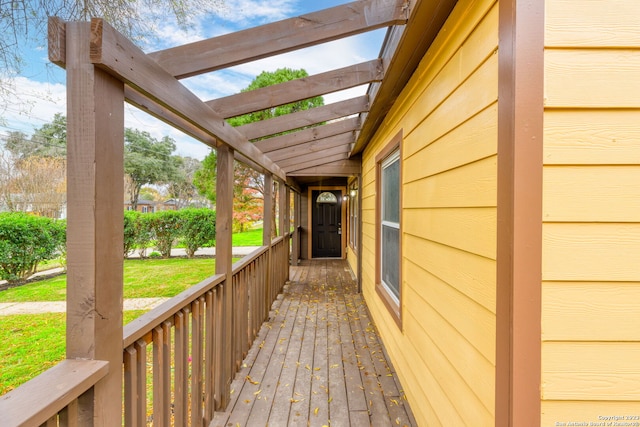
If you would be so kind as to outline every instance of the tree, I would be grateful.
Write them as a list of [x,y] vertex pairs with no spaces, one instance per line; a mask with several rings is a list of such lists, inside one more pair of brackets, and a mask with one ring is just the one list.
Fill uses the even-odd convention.
[[124,169],[131,182],[129,194],[129,200],[133,210],[137,209],[138,198],[143,185],[150,184],[166,183],[174,179],[178,174],[179,157],[171,155],[176,147],[175,143],[172,138],[165,136],[160,141],[152,137],[148,132],[135,129],[127,128],[125,132],[125,144]]
[[[264,177],[252,168],[235,161],[234,170],[234,218],[238,221],[248,221],[254,216],[241,214],[242,209],[253,210],[255,206],[251,203],[264,198]],[[231,118],[227,121],[233,126],[239,126],[323,105],[324,101],[321,96],[308,99]],[[216,154],[213,150],[203,161],[201,170],[197,173],[194,181],[199,192],[215,204]],[[243,92],[265,87],[308,76],[307,72],[303,69],[280,68],[273,72],[264,71],[255,78]],[[276,216],[277,204],[274,199],[272,205],[272,222],[271,226],[273,233],[277,234],[277,225]],[[273,196],[276,197],[276,192],[272,191]]]
[[[129,38],[138,41],[153,39],[162,36],[158,30],[160,24],[173,17],[182,29],[187,29],[200,17],[219,9],[224,0],[123,0],[116,2],[109,0],[89,0],[77,1],[55,0],[13,0],[0,3],[0,71],[0,99],[8,101],[14,90],[10,84],[10,77],[17,75],[20,71],[24,62],[23,56],[25,43],[35,43],[39,45],[46,45],[47,35],[47,20],[49,16],[57,16],[66,21],[86,21],[93,17],[101,17]],[[0,105],[10,105],[1,102]]]
[[66,160],[62,158],[33,156],[23,159],[18,159],[14,164],[14,174],[8,186],[9,199],[12,210],[17,211],[33,212],[41,216],[56,218],[61,217],[62,209],[66,202]]
[[216,203],[216,189],[215,185],[217,173],[217,152],[213,149],[204,159],[199,170],[194,173],[194,185],[199,193],[207,198],[214,204]]
[[193,201],[198,196],[198,191],[194,183],[195,174],[201,169],[201,163],[199,160],[189,157],[181,157],[176,177],[168,183],[167,189],[170,197],[175,200],[177,209],[181,209],[192,205]]

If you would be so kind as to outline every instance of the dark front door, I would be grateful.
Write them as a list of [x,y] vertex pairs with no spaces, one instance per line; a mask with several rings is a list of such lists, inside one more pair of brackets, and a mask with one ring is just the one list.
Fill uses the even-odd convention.
[[341,246],[342,235],[341,222],[341,210],[342,194],[340,190],[323,191],[313,190],[312,193],[312,257],[342,257]]

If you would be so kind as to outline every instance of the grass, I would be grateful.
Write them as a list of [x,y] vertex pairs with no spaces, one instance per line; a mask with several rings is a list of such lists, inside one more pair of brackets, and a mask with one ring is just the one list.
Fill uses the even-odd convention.
[[[215,268],[215,258],[196,258],[192,259],[180,258],[171,258],[169,259],[129,259],[124,261],[124,298],[171,297],[176,295],[190,286],[197,283],[214,274]],[[66,274],[0,291],[0,302],[62,301],[66,299]]]
[[[66,347],[65,338],[65,313],[48,313],[36,315],[16,315],[2,317],[0,323],[0,339],[3,344],[0,348],[0,395],[6,393],[50,368],[65,358]],[[145,311],[126,311],[123,316],[125,324],[141,315]]]
[[262,246],[262,239],[263,229],[261,228],[259,229],[251,230],[240,233],[234,233],[232,236],[232,246]]
[[[16,315],[0,317],[0,340],[3,344],[0,348],[0,395],[4,394],[43,372],[65,358],[66,349],[65,338],[65,313],[48,313],[35,315]],[[124,261],[124,298],[171,297],[214,274],[215,268],[215,258],[171,258],[169,259],[129,259]],[[63,274],[55,277],[0,291],[0,302],[63,301],[66,297],[66,285],[67,275]],[[233,234],[233,246],[262,246],[262,229]],[[141,315],[144,311],[126,311],[123,316],[125,324]],[[38,270],[60,266],[58,259],[42,264]]]

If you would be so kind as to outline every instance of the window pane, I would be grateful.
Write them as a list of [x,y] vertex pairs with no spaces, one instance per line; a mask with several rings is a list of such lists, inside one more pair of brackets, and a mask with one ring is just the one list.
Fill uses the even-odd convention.
[[381,278],[384,283],[397,300],[399,300],[399,229],[383,225],[382,228],[382,265]]
[[400,197],[399,191],[400,187],[400,166],[399,159],[394,161],[382,169],[382,186],[383,202],[382,217],[383,221],[399,223],[400,219],[399,203]]

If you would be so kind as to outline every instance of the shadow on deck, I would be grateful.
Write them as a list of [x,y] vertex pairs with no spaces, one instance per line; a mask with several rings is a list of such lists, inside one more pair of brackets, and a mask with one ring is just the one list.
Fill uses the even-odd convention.
[[268,321],[264,323],[240,370],[231,386],[231,399],[227,411],[216,413],[210,427],[225,426],[367,426],[411,426],[416,425],[398,379],[387,357],[362,297],[357,291],[357,285],[345,260],[312,260],[291,268],[291,280],[273,306]]

